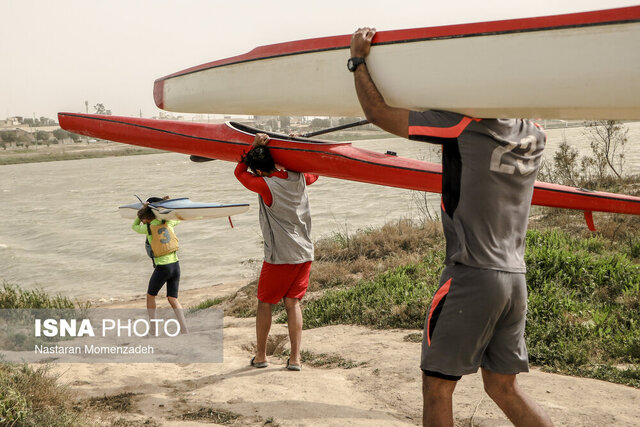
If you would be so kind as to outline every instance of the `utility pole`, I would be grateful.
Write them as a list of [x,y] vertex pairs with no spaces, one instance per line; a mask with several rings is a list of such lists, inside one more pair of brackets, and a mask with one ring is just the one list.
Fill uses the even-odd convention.
[[[88,113],[88,100],[85,100],[85,111],[87,115]],[[85,136],[84,139],[85,143],[88,144],[88,137]]]
[[35,148],[37,151],[38,143],[38,136],[37,132],[36,121],[35,112],[33,113],[34,127],[35,144]]

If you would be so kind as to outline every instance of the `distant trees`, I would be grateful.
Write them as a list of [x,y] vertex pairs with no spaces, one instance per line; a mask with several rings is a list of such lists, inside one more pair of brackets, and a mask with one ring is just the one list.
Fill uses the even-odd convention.
[[278,128],[278,122],[277,120],[272,118],[272,119],[267,120],[266,123],[267,127],[272,131],[276,131]]
[[32,127],[51,126],[57,125],[55,121],[49,118],[43,116],[38,119],[39,118],[19,118],[21,123],[28,126]]
[[340,117],[338,120],[338,125],[342,125],[358,122],[363,119],[362,118],[354,117]]
[[17,136],[15,131],[11,131],[7,132],[4,132],[0,133],[0,137],[2,141],[8,143],[12,143],[17,141]]
[[566,140],[561,143],[551,163],[544,164],[540,172],[539,179],[577,187],[600,188],[609,186],[623,179],[624,151],[629,129],[618,121],[606,120],[600,121],[585,122],[583,134],[590,146],[592,153],[581,156],[576,148],[572,147]]
[[289,131],[291,124],[291,118],[288,116],[280,116],[279,119],[280,125],[280,129],[285,132],[289,132]]
[[38,126],[52,126],[56,125],[56,121],[46,117],[42,116],[41,116],[39,120],[39,122]]
[[77,134],[69,132],[59,128],[53,131],[53,136],[59,141],[63,141],[66,139],[70,139],[74,142],[78,142],[80,140],[80,136]]
[[315,117],[317,118],[312,119],[310,125],[313,128],[317,129],[326,128],[330,127],[331,123],[329,118],[324,119]]
[[111,110],[107,109],[106,108],[103,103],[99,103],[95,105],[94,104],[95,114],[104,115],[112,115],[112,114]]
[[41,142],[45,142],[49,140],[50,136],[51,135],[47,132],[43,131],[37,131],[36,134],[36,140]]
[[28,146],[31,142],[31,141],[28,136],[24,133],[18,133],[17,135],[16,142],[15,142],[18,147],[24,146]]
[[0,147],[6,150],[11,144],[15,144],[18,147],[28,147],[37,143],[37,145],[44,145],[57,144],[71,138],[72,142],[77,142],[80,140],[80,136],[76,134],[68,132],[59,128],[50,132],[42,130],[38,130],[30,134],[23,131],[6,131],[0,132]]
[[17,141],[17,137],[16,132],[3,132],[1,133],[0,134],[0,140],[1,140],[0,145],[5,151],[6,149],[8,144],[9,144],[13,143]]
[[611,171],[618,178],[622,178],[622,173],[624,162],[624,148],[627,141],[628,129],[621,122],[612,120],[605,120],[601,121],[594,121],[585,123],[585,134],[590,141],[590,145],[594,154],[595,165],[599,180],[605,178]]
[[70,133],[62,129],[57,129],[53,131],[53,135],[57,140],[62,141],[65,139],[70,138]]

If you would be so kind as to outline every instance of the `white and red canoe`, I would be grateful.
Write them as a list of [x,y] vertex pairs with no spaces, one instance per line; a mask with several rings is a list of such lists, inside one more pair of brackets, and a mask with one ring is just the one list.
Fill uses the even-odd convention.
[[[385,154],[355,147],[345,142],[331,142],[291,137],[270,133],[269,148],[276,162],[288,169],[342,179],[436,193],[441,193],[442,167],[438,164],[396,156],[392,153]],[[155,148],[207,158],[237,162],[252,143],[256,132],[263,132],[237,123],[211,124],[125,117],[68,113],[58,113],[59,124],[65,130],[84,135],[129,144]],[[593,227],[591,212],[596,211],[640,215],[640,197],[587,190],[536,181],[532,202],[536,205],[579,210],[584,211],[589,225]]]
[[[176,198],[174,199],[162,200],[149,204],[157,219],[166,220],[181,220],[179,221],[192,220],[211,219],[223,217],[228,217],[249,211],[250,205],[245,203],[226,204],[218,203],[208,203],[194,202],[187,198]],[[144,205],[140,202],[119,206],[119,210],[121,217],[129,219],[135,219],[139,210]]]
[[[390,105],[417,110],[434,109],[450,110],[475,117],[522,117],[560,119],[640,119],[640,6],[579,13],[457,25],[377,32],[366,64],[382,95]],[[259,47],[245,54],[200,65],[157,79],[154,86],[154,99],[159,108],[175,112],[266,115],[363,116],[354,88],[353,77],[346,67],[349,52],[350,34],[282,43]]]

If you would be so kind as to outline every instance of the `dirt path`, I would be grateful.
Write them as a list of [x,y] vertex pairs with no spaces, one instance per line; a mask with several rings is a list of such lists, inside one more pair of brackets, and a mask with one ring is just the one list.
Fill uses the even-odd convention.
[[[358,366],[347,369],[339,367],[326,368],[304,365],[301,372],[287,372],[284,358],[271,358],[269,368],[255,369],[248,366],[251,354],[248,349],[255,341],[254,318],[242,319],[226,317],[224,321],[224,364],[77,364],[55,365],[54,370],[61,375],[61,381],[70,385],[82,399],[131,393],[129,412],[108,411],[96,412],[95,422],[106,425],[199,425],[204,422],[232,422],[236,425],[324,426],[385,426],[420,425],[422,410],[420,374],[418,366],[421,344],[404,340],[406,336],[417,331],[399,330],[375,330],[353,326],[332,326],[303,331],[303,349],[317,355],[322,353],[340,357]],[[518,376],[522,387],[539,402],[558,426],[631,426],[640,423],[640,390],[600,381],[549,374],[533,369],[531,373]],[[454,408],[457,426],[500,426],[511,424],[483,391],[480,374],[473,374],[461,379],[454,395]],[[181,299],[186,307],[203,299],[226,295],[238,288],[238,283],[183,293]],[[108,305],[115,307],[141,306],[143,299]],[[271,335],[287,334],[285,325],[274,324]],[[227,421],[228,412],[241,416],[234,421]]]

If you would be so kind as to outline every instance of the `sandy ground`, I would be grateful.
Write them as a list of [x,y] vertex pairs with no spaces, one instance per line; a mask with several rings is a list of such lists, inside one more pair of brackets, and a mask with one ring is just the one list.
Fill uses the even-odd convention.
[[[420,424],[422,408],[420,372],[418,368],[420,344],[403,339],[413,330],[375,330],[353,326],[332,326],[303,331],[303,349],[315,353],[334,354],[362,365],[352,368],[315,368],[304,364],[301,372],[286,371],[284,358],[271,358],[269,368],[257,369],[248,366],[251,354],[248,349],[255,341],[254,318],[243,319],[224,317],[224,363],[217,364],[58,364],[53,369],[78,395],[78,400],[134,392],[132,410],[128,412],[97,412],[92,415],[96,425],[198,425],[213,420],[185,421],[179,416],[204,408],[229,411],[241,415],[232,425],[329,426],[395,426]],[[549,374],[533,368],[530,373],[519,375],[520,384],[548,413],[557,426],[631,426],[640,424],[640,390],[600,381]],[[480,374],[462,377],[454,395],[454,409],[457,426],[501,426],[510,424],[498,408],[484,393]],[[181,293],[181,301],[186,308],[206,299],[230,294],[242,284],[238,282]],[[102,306],[115,308],[144,307],[144,299],[138,298],[127,301],[107,303]],[[285,325],[273,324],[271,335],[287,333]]]

